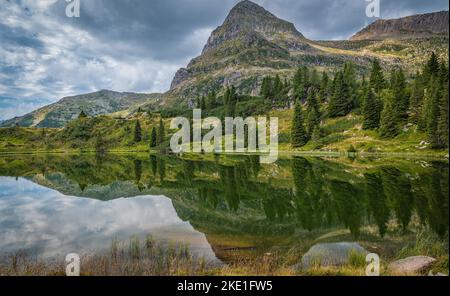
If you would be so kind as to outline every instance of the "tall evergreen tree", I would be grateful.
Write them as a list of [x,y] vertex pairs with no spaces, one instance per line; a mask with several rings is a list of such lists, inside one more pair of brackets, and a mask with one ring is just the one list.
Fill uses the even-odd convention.
[[153,148],[157,146],[158,139],[157,136],[157,132],[155,127],[153,127],[151,132],[150,147]]
[[383,72],[380,64],[378,60],[374,59],[372,63],[372,66],[370,78],[370,83],[369,81],[370,86],[378,96],[381,92],[385,87],[385,81]]
[[329,88],[329,78],[326,72],[323,72],[319,90],[319,99],[322,104],[328,100]]
[[292,124],[291,137],[291,143],[294,148],[297,148],[302,147],[307,144],[307,136],[305,128],[303,115],[302,106],[300,101],[297,101],[296,105],[295,106],[294,116]]
[[398,112],[400,119],[405,120],[408,118],[409,98],[407,94],[406,87],[406,80],[403,72],[401,68],[399,68],[392,71],[391,78],[391,84],[390,86],[392,90],[395,97],[395,103],[394,107],[396,112]]
[[367,130],[371,130],[379,128],[380,123],[381,111],[379,107],[379,104],[376,97],[371,88],[367,88],[365,91],[364,103],[363,105],[362,114],[364,119],[363,124],[363,129]]
[[134,136],[134,141],[137,142],[141,142],[142,140],[142,132],[140,122],[141,121],[137,120],[135,125]]
[[162,117],[160,117],[160,119],[157,138],[157,144],[160,145],[165,141],[165,131],[164,122]]
[[349,87],[345,81],[343,72],[337,72],[334,83],[334,92],[330,100],[329,107],[328,105],[329,111],[329,116],[333,118],[342,116],[346,116],[351,110],[351,98],[350,91]]
[[382,92],[381,96],[384,103],[383,111],[381,115],[380,130],[380,136],[383,138],[393,138],[397,136],[400,132],[399,115],[394,108],[395,104],[395,96],[392,91],[387,89]]
[[314,88],[311,88],[307,100],[306,124],[307,134],[308,138],[312,138],[311,137],[315,128],[319,125],[320,125],[321,118],[320,109],[317,98],[316,91]]
[[423,106],[424,94],[424,89],[422,81],[422,76],[418,73],[416,73],[416,75],[413,81],[411,89],[411,93],[409,101],[409,107],[410,121],[414,124],[418,124],[420,120],[421,112]]

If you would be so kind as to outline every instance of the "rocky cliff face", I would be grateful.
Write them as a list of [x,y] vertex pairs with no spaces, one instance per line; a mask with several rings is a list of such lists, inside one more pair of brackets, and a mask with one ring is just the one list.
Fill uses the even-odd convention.
[[359,40],[379,40],[390,39],[415,38],[437,36],[449,36],[449,12],[447,11],[417,15],[397,19],[385,20],[379,20],[373,23],[359,32],[350,39],[354,41]]
[[200,56],[192,60],[187,67],[179,70],[173,79],[169,96],[192,97],[200,93],[205,93],[212,89],[218,89],[230,84],[234,85],[249,93],[254,91],[260,77],[266,73],[273,74],[293,67],[296,63],[291,57],[291,53],[301,53],[305,54],[317,52],[308,44],[308,40],[298,31],[292,23],[280,19],[260,6],[250,1],[242,1],[232,9],[222,25],[212,32]]

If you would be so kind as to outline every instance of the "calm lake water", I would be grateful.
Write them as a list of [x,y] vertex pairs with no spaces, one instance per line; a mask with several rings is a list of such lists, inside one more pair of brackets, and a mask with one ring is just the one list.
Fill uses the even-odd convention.
[[449,220],[448,197],[448,162],[416,159],[318,158],[291,157],[283,158],[273,165],[260,164],[258,156],[211,157],[201,160],[187,160],[169,156],[127,155],[72,155],[68,156],[41,155],[37,156],[0,156],[0,258],[5,258],[19,251],[41,258],[64,258],[67,253],[91,254],[107,252],[113,240],[126,241],[133,237],[144,238],[149,235],[163,244],[188,244],[192,253],[211,262],[225,262],[233,260],[233,254],[240,251],[256,253],[299,246],[305,251],[316,242],[366,242],[387,256],[414,242],[414,231],[421,229],[440,237],[448,235]]

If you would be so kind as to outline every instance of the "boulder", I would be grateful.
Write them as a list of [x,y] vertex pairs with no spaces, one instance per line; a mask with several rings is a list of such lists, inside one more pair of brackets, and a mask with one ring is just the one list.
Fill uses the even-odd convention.
[[313,266],[329,267],[332,266],[342,266],[348,264],[351,254],[356,254],[364,256],[370,253],[362,247],[356,243],[342,242],[340,243],[329,243],[317,244],[310,248],[310,250],[302,257],[301,268],[305,270]]
[[409,275],[426,274],[431,268],[436,259],[430,257],[424,256],[413,256],[415,257],[410,257],[392,262],[389,266],[390,271],[395,274]]

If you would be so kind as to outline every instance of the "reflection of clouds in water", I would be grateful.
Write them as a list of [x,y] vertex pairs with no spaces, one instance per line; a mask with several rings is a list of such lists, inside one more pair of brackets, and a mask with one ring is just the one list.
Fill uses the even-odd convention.
[[137,235],[143,238],[150,233],[155,239],[163,241],[171,241],[189,244],[193,253],[211,260],[217,260],[206,238],[202,233],[198,232],[187,222],[183,222],[178,216],[170,199],[162,196],[149,196],[115,200],[107,202],[66,196],[56,191],[40,186],[21,178],[17,181],[13,178],[6,178],[0,177],[0,249],[2,254],[26,250],[35,253],[41,257],[50,257],[58,255],[64,255],[70,252],[85,253],[92,251],[106,250],[110,247],[112,239],[116,237],[120,240],[128,241],[130,236]]

